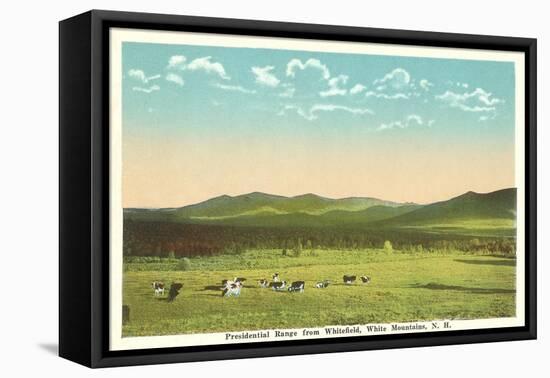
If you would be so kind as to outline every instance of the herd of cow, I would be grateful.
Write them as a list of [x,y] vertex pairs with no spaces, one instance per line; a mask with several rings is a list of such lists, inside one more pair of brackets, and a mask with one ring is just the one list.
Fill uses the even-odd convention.
[[[271,282],[264,278],[257,281],[261,288],[270,288],[275,291],[302,292],[305,290],[305,281],[293,281],[290,285],[286,281],[280,279],[279,273],[274,273]],[[226,279],[222,280],[220,289],[223,297],[239,296],[246,280],[244,277],[236,277],[231,280]],[[179,290],[183,287],[182,283],[173,282],[170,287],[168,293],[167,301],[171,302],[179,295]],[[165,283],[158,281],[153,281],[152,287],[156,296],[164,296],[165,292]],[[357,280],[357,276],[353,275],[343,275],[343,283],[346,285],[353,285]],[[331,284],[331,280],[324,280],[316,283],[314,286],[319,289],[325,289]],[[370,276],[363,275],[359,277],[363,284],[369,284],[371,280]]]

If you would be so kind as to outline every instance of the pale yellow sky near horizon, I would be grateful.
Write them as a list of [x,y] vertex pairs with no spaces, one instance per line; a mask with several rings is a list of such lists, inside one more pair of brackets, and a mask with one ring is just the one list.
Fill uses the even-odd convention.
[[451,198],[468,191],[487,192],[515,186],[514,173],[514,149],[510,146],[481,144],[464,146],[464,144],[424,145],[407,141],[396,142],[392,147],[381,145],[363,149],[354,148],[349,150],[328,144],[321,151],[318,144],[310,144],[306,141],[286,144],[282,141],[265,140],[252,142],[237,137],[233,139],[211,138],[207,140],[172,138],[159,139],[127,136],[124,140],[122,180],[123,196],[123,207],[153,208],[162,207],[178,207],[201,202],[220,195],[238,195],[256,191],[285,196],[292,196],[309,193],[331,198],[358,197],[372,197],[399,202],[430,203]]

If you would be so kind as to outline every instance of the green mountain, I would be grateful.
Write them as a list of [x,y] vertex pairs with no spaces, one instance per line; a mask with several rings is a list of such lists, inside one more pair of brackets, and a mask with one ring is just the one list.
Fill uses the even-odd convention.
[[287,215],[296,213],[314,215],[321,215],[335,210],[348,211],[358,211],[367,209],[374,206],[396,207],[402,205],[394,202],[371,198],[354,197],[339,199],[331,199],[312,194],[306,194],[293,197],[287,197],[255,192],[237,196],[222,195],[200,203],[179,208],[161,209],[125,209],[125,219],[154,220],[166,219],[171,221],[184,220],[210,221],[241,217],[259,217],[269,215]]
[[124,220],[176,222],[183,223],[231,225],[236,226],[283,227],[409,227],[429,225],[469,224],[474,226],[508,227],[514,223],[516,204],[516,189],[512,188],[484,194],[469,192],[449,200],[426,205],[421,205],[406,203],[398,203],[367,197],[355,197],[339,199],[331,199],[312,194],[308,194],[292,197],[286,197],[256,192],[237,196],[221,196],[196,204],[179,208],[159,209],[124,209]]
[[394,217],[417,209],[420,205],[406,205],[394,207],[388,206],[376,205],[359,211],[334,210],[317,215],[304,212],[296,212],[292,213],[278,214],[271,212],[259,212],[255,214],[249,214],[236,217],[208,218],[193,218],[194,223],[233,225],[244,226],[271,227],[346,227],[367,225],[372,222],[378,221]]
[[441,224],[454,223],[462,221],[467,221],[471,222],[487,220],[514,220],[516,216],[516,188],[510,188],[488,193],[481,193],[469,192],[449,200],[434,203],[417,209],[411,212],[394,217],[384,222],[387,225],[394,225],[405,226],[429,224]]

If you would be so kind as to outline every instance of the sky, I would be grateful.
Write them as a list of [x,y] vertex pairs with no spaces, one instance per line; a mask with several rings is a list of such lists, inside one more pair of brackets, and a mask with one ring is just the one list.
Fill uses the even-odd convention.
[[514,186],[514,133],[514,64],[502,62],[265,49],[124,42],[122,49],[123,207],[177,207],[199,202],[221,195],[237,195],[257,191],[288,196],[312,193],[331,198],[362,196],[402,202],[429,203],[450,198],[468,191],[486,192]]

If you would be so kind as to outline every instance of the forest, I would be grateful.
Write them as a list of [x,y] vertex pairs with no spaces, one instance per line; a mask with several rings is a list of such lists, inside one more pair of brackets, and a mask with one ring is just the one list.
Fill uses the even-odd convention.
[[390,241],[394,249],[408,251],[455,250],[469,252],[479,251],[509,254],[515,254],[515,238],[490,236],[480,237],[448,233],[434,233],[416,230],[385,229],[315,228],[282,228],[250,227],[218,225],[189,224],[161,222],[125,221],[124,226],[124,256],[190,257],[195,256],[209,256],[223,254],[236,254],[252,249],[281,249],[282,253],[286,250],[290,255],[294,250],[307,249],[323,249],[342,250],[383,248],[385,242]]

